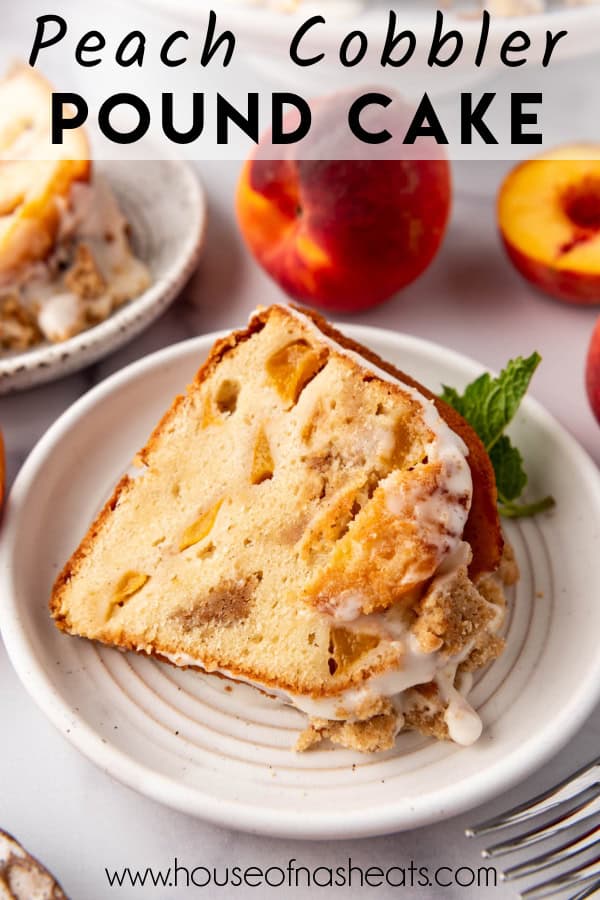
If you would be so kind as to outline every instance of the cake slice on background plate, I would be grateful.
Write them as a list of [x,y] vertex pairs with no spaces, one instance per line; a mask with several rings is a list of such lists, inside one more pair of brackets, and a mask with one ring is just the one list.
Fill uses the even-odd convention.
[[310,718],[297,746],[303,750],[324,738],[365,752],[389,748],[403,726],[468,745],[478,738],[482,725],[465,698],[471,671],[499,655],[504,644],[498,633],[505,610],[503,584],[516,580],[516,567],[502,547],[492,466],[477,435],[458,414],[404,374],[341,335],[314,313],[277,305],[254,313],[247,328],[218,341],[184,396],[177,397],[139,454],[140,475],[123,479],[56,581],[49,607],[59,628],[71,633],[246,682],[287,699]]
[[69,129],[61,145],[51,144],[51,86],[37,71],[26,65],[15,65],[0,83],[0,351],[23,351],[44,341],[61,342],[106,319],[118,307],[142,293],[151,284],[148,269],[136,256],[130,244],[128,224],[107,181],[97,175],[90,161],[90,148],[83,128]]

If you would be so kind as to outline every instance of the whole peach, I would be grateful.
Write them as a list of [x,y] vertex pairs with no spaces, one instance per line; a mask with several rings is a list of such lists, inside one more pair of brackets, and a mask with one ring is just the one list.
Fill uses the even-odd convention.
[[592,334],[587,355],[585,376],[587,393],[592,410],[600,423],[600,318],[596,323],[594,330]]
[[[429,159],[415,158],[415,148],[402,149],[397,137],[376,159],[372,148],[360,147],[343,136],[342,119],[347,112],[347,95],[341,95],[313,104],[313,145],[305,143],[285,159],[266,159],[261,147],[244,165],[237,193],[237,212],[242,232],[256,259],[292,298],[336,311],[358,311],[382,302],[417,278],[429,266],[441,243],[449,215],[451,199],[450,166],[440,150],[428,144]],[[385,121],[395,136],[403,135],[411,119],[411,109],[396,97],[394,110]]]

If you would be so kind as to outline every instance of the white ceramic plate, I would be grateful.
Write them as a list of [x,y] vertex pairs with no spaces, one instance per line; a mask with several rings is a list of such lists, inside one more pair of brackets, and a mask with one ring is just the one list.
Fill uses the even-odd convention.
[[[467,749],[401,734],[394,751],[368,757],[341,749],[318,749],[298,756],[289,749],[304,721],[299,714],[245,686],[231,686],[215,677],[188,672],[58,633],[45,607],[54,577],[160,415],[202,362],[215,336],[208,335],[171,347],[116,373],[74,404],[42,438],[19,474],[7,505],[0,576],[0,612],[4,642],[19,676],[37,703],[69,740],[100,767],[128,785],[168,805],[226,826],[279,836],[339,838],[383,833],[441,820],[481,802],[523,778],[551,756],[577,731],[600,696],[600,655],[597,648],[600,619],[597,586],[600,581],[600,476],[590,458],[538,404],[527,400],[513,427],[531,473],[531,493],[552,492],[557,500],[556,512],[507,527],[523,573],[509,615],[507,652],[480,677],[472,696],[484,720],[484,733],[479,743]],[[481,372],[481,366],[438,346],[405,336],[357,326],[344,330],[435,389],[442,381],[460,387]]]
[[186,163],[175,160],[143,161],[95,161],[95,168],[110,184],[131,227],[133,248],[150,269],[151,285],[141,295],[117,309],[108,319],[66,341],[55,344],[46,343],[21,353],[0,356],[0,394],[26,388],[60,377],[83,367],[114,351],[138,334],[160,315],[175,298],[196,266],[202,249],[206,219],[206,206],[203,189],[195,173]]

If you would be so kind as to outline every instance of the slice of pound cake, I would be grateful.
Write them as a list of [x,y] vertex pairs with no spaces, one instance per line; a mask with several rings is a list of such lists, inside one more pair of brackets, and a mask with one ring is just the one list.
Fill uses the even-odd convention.
[[408,377],[341,335],[315,314],[277,305],[254,314],[247,328],[217,342],[185,395],[177,398],[139,454],[140,476],[123,478],[56,582],[49,606],[59,628],[71,633],[246,682],[286,699],[310,717],[297,745],[303,750],[325,738],[366,752],[389,748],[403,726],[468,745],[480,735],[481,722],[466,700],[471,672],[499,654],[504,644],[498,634],[505,608],[503,585],[517,578],[514,564],[501,546],[493,470],[479,439],[460,416]]

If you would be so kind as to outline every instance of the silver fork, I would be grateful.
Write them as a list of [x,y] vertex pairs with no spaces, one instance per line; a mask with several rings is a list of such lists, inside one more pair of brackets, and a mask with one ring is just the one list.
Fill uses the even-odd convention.
[[501,873],[504,880],[508,881],[538,874],[549,868],[562,864],[561,872],[538,881],[521,892],[522,899],[533,900],[571,889],[576,891],[568,896],[568,900],[584,900],[600,893],[600,818],[594,819],[600,812],[600,756],[552,788],[502,814],[465,830],[467,837],[480,837],[530,820],[559,807],[564,807],[556,816],[513,837],[494,844],[481,852],[485,858],[497,858],[514,851],[533,847],[542,841],[556,837],[576,825],[589,820],[589,827],[583,832],[570,837],[551,849],[508,867]]

